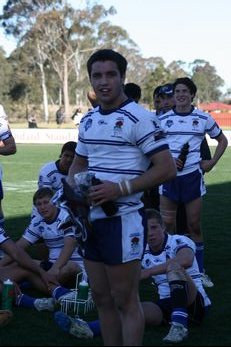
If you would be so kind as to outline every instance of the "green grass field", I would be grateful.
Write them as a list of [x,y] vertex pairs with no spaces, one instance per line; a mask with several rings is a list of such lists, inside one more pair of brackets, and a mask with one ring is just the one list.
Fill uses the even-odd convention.
[[[206,271],[211,277],[215,284],[215,288],[209,288],[207,292],[211,298],[213,306],[208,316],[201,327],[191,327],[189,338],[182,345],[187,346],[231,346],[230,329],[231,313],[230,294],[231,290],[230,271],[231,259],[230,244],[231,238],[230,234],[231,218],[230,210],[231,202],[231,149],[228,149],[216,167],[209,173],[205,177],[208,192],[204,199],[202,223],[206,248],[205,259]],[[3,182],[5,195],[3,206],[6,219],[6,228],[10,235],[15,239],[21,235],[30,218],[33,194],[37,187],[37,177],[39,169],[44,163],[58,158],[62,145],[18,145],[18,151],[14,156],[0,157],[4,172]],[[98,346],[102,345],[101,337],[93,340],[79,340],[59,330],[53,321],[52,313],[20,308],[14,308],[14,318],[8,326],[0,329],[0,346],[83,346],[87,345]],[[146,328],[143,345],[150,346],[163,346],[162,339],[169,328],[163,327]],[[153,288],[146,281],[140,284],[141,299],[152,299],[155,295]],[[95,319],[98,314],[94,311],[87,315],[86,320]]]

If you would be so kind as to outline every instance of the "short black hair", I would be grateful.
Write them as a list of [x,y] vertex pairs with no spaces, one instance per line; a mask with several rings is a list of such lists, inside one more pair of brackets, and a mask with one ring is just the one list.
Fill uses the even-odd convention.
[[131,83],[126,83],[124,86],[124,91],[127,97],[128,97],[138,102],[141,97],[141,90],[140,86],[134,83],[130,82]]
[[177,78],[174,83],[173,85],[173,89],[175,92],[175,89],[178,84],[182,84],[187,86],[190,91],[190,93],[194,95],[195,97],[197,90],[197,88],[195,84],[190,78],[186,77],[180,77],[182,78]]
[[63,145],[61,151],[61,153],[62,155],[64,151],[68,151],[73,152],[75,153],[75,149],[77,144],[75,141],[69,141],[67,142]]
[[159,92],[162,86],[160,85],[156,87],[153,92],[153,99],[160,94],[159,93]]
[[126,73],[127,65],[127,61],[125,57],[118,52],[115,51],[111,49],[102,49],[97,51],[91,55],[87,62],[87,68],[89,77],[91,76],[92,64],[98,61],[108,61],[106,60],[112,61],[116,63],[121,76],[125,75]]

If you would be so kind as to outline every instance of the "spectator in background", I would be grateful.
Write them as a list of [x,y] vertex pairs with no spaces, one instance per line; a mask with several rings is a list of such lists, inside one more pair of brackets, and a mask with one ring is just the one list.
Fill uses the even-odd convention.
[[76,126],[79,125],[80,122],[83,115],[82,111],[80,107],[79,106],[73,114],[71,118]]
[[56,121],[57,125],[61,125],[64,121],[65,120],[65,116],[64,107],[62,106],[57,110],[56,115]]
[[[228,143],[227,139],[211,115],[195,108],[192,103],[196,94],[197,88],[193,81],[187,77],[177,79],[173,85],[175,103],[175,107],[168,112],[159,116],[160,121],[163,128],[178,170],[177,175],[175,179],[160,186],[160,210],[168,232],[174,233],[176,225],[176,214],[178,205],[180,202],[185,204],[187,219],[187,231],[196,244],[196,256],[200,271],[202,280],[205,286],[214,286],[209,277],[204,273],[204,245],[203,236],[200,223],[201,222],[202,196],[206,194],[206,189],[203,177],[203,172],[209,172],[216,164],[225,151]],[[206,133],[212,138],[217,141],[217,146],[213,156],[210,160],[201,160],[201,152],[200,147]],[[189,146],[189,151],[184,164],[179,157],[182,147],[186,142]]]

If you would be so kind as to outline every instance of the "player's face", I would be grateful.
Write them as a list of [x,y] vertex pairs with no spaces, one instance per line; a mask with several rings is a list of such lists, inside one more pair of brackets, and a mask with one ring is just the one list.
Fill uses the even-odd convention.
[[50,202],[50,200],[51,198],[47,196],[47,197],[40,198],[36,201],[35,205],[40,215],[47,221],[52,220],[55,218],[57,210],[57,207]]
[[186,85],[182,84],[177,84],[175,88],[174,94],[175,102],[176,107],[185,108],[191,107],[192,97],[192,95],[189,89]]
[[60,168],[63,173],[67,174],[70,167],[73,161],[74,157],[74,153],[71,151],[65,151],[61,154],[60,159],[60,160],[59,164]]
[[166,95],[162,95],[160,96],[161,100],[161,110],[164,114],[165,113],[172,109],[175,104],[175,101],[173,96],[170,97]]
[[157,114],[161,112],[162,106],[162,101],[160,96],[155,96],[153,101],[154,105],[154,109],[156,110]]
[[124,77],[125,76],[121,76],[116,63],[112,61],[98,61],[92,64],[90,80],[98,101],[102,108],[102,109],[109,110],[118,107],[121,103],[127,99],[127,98],[123,91]]
[[163,228],[155,218],[152,218],[148,220],[148,243],[150,247],[153,251],[158,251],[163,248],[162,247],[165,237],[165,231]]

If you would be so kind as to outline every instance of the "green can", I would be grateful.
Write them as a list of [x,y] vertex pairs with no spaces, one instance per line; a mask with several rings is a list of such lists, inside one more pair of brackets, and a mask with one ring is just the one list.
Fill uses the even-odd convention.
[[3,282],[2,296],[1,305],[1,309],[4,310],[8,310],[12,311],[14,298],[14,286],[13,282],[9,279],[8,279]]

